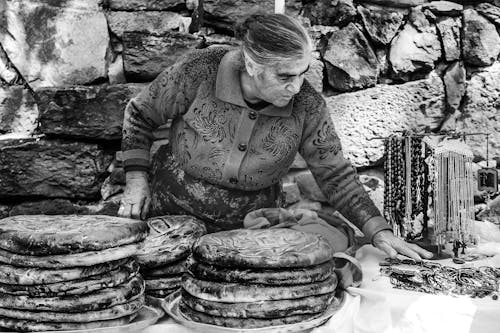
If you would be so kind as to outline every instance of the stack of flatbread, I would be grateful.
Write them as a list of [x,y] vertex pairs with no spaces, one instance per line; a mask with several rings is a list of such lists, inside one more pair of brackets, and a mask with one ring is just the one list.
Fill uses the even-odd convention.
[[188,273],[183,276],[182,293],[178,309],[188,318],[194,321],[221,326],[247,329],[297,323],[315,318],[321,315],[335,299],[334,293],[337,285],[337,279],[334,271],[333,250],[326,240],[319,236],[290,229],[244,229],[220,232],[203,236],[193,245],[192,254],[188,264]]
[[206,233],[206,229],[204,223],[200,220],[192,216],[182,215],[174,216],[162,216],[149,219],[147,223],[150,229],[150,233],[144,242],[143,246],[136,256],[136,259],[141,267],[141,275],[145,278],[146,293],[149,298],[164,298],[180,288],[182,275],[186,270],[186,259],[190,254],[193,243],[200,237]]
[[132,257],[137,252],[148,233],[147,223],[141,221],[108,216],[45,215],[11,216],[0,221],[0,327],[24,331],[75,330],[117,326],[129,323],[137,314],[144,304],[144,282],[139,273],[139,266]]

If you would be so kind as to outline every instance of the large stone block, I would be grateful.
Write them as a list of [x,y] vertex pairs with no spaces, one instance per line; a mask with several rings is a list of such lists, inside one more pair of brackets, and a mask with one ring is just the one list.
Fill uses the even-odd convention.
[[422,5],[423,9],[429,9],[433,13],[437,15],[454,16],[461,16],[463,11],[463,6],[462,4],[449,1],[431,1]]
[[496,6],[488,3],[481,3],[475,7],[476,10],[487,18],[497,26],[500,27],[500,6]]
[[385,137],[397,131],[408,130],[438,129],[445,116],[445,99],[444,86],[440,78],[433,73],[429,78],[398,85],[381,85],[361,91],[346,93],[326,98],[327,103],[332,119],[342,143],[344,155],[357,167],[380,163],[383,157],[384,149],[383,140],[370,139],[376,137]]
[[121,140],[121,133],[124,109],[129,100],[140,92],[145,86],[140,84],[118,84],[120,85],[96,86],[78,86],[63,88],[40,88],[36,92],[39,97],[40,117],[39,131],[47,135],[88,139],[111,140]]
[[29,91],[22,86],[5,86],[0,88],[0,134],[11,133],[16,133],[28,135],[33,133],[36,127],[36,123],[38,116],[38,108],[32,95]]
[[31,139],[23,140],[6,140],[0,141],[0,181],[0,198],[34,196],[53,198],[71,198],[94,199],[99,198],[101,182],[104,178],[107,168],[113,156],[100,149],[99,145],[75,142],[53,141]]
[[403,80],[408,81],[412,80],[416,75],[420,76],[431,71],[434,67],[434,62],[440,58],[441,54],[441,45],[437,35],[435,26],[431,24],[420,10],[412,9],[410,15],[409,22],[406,23],[402,31],[400,31],[392,41],[389,56],[393,71],[396,77]]
[[69,85],[90,83],[106,77],[106,56],[109,43],[108,29],[105,16],[99,5],[100,0],[77,1],[73,0],[52,1],[32,0],[24,1],[3,1],[3,15],[6,26],[0,29],[0,43],[4,48],[9,58],[24,78],[32,87]]
[[[204,20],[207,25],[216,27],[227,32],[232,32],[234,23],[251,13],[256,12],[261,12],[270,13],[274,12],[274,1],[248,0],[203,0]],[[286,7],[285,14],[292,16],[296,16],[301,8],[301,1],[297,0],[288,0],[286,3]]]
[[303,15],[309,19],[312,25],[340,26],[344,26],[355,20],[357,13],[352,0],[341,0],[337,1],[323,0],[317,1],[308,1],[304,6],[302,15]]
[[[458,129],[469,133],[477,132],[482,133],[489,133],[489,160],[500,156],[500,63],[495,61],[494,65],[484,69],[480,72],[473,74],[467,85],[466,91],[466,95],[462,113],[456,124]],[[486,137],[482,135],[468,137],[467,142],[471,147],[477,158],[486,159]]]
[[104,6],[112,10],[133,11],[147,11],[170,10],[183,9],[186,7],[185,0],[104,0]]
[[181,14],[173,12],[149,11],[140,12],[114,11],[106,12],[109,28],[112,33],[121,38],[125,32],[146,32],[158,35],[173,30],[178,30],[183,24],[184,17]]
[[338,31],[333,32],[322,54],[324,60],[329,84],[334,88],[341,91],[347,91],[374,86],[377,82],[379,71],[379,65],[378,60],[373,50],[361,31],[357,28],[355,24],[351,23],[348,26]]
[[449,17],[442,17],[437,20],[436,24],[442,43],[444,56],[447,61],[452,61],[460,59],[461,55],[461,33],[462,21],[460,17],[455,18]]
[[385,45],[389,44],[396,34],[403,22],[403,18],[407,14],[407,10],[399,8],[390,8],[381,6],[369,5],[364,6],[358,6],[358,12],[360,13],[364,26],[372,41]]
[[165,34],[155,35],[145,33],[131,32],[125,32],[122,39],[124,46],[123,56],[124,62],[124,68],[126,76],[129,81],[151,81],[167,67],[173,64],[182,55],[192,49],[199,48],[203,43],[203,39],[190,34],[175,32],[166,32]]
[[465,9],[463,16],[464,21],[463,36],[463,57],[465,62],[470,65],[477,66],[489,66],[496,60],[500,52],[500,37],[496,29],[494,24],[490,23],[487,19],[480,15],[474,9]]
[[413,7],[423,4],[426,0],[358,0],[358,2],[363,3],[368,3],[382,5],[393,7],[400,7],[404,8]]

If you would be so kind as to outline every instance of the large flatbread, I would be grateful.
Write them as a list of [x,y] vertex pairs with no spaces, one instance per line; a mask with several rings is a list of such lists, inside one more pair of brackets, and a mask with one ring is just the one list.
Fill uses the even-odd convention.
[[333,250],[327,241],[319,235],[298,231],[286,228],[278,228],[274,229],[241,229],[219,232],[203,236],[193,245],[193,257],[202,262],[230,268],[234,267],[245,268],[285,268],[314,266],[332,260]]
[[93,311],[100,310],[131,301],[140,297],[144,292],[144,281],[139,275],[119,286],[111,288],[107,288],[91,293],[83,295],[76,295],[56,297],[37,297],[21,296],[6,294],[0,294],[0,307],[7,308],[25,310],[50,311],[59,312],[74,312]]
[[133,261],[133,259],[122,259],[86,267],[79,267],[56,269],[30,268],[24,267],[18,267],[6,264],[0,264],[0,283],[4,284],[19,285],[25,285],[48,284],[85,278],[106,273],[119,267],[125,265],[129,261]]
[[136,254],[142,243],[133,243],[135,244],[130,244],[98,251],[93,251],[64,255],[36,256],[32,256],[16,254],[0,249],[0,263],[4,263],[21,267],[44,268],[61,268],[74,267],[91,266],[117,260],[131,257]]
[[147,290],[146,293],[146,295],[151,296],[158,298],[164,298],[180,289],[178,288],[173,288],[171,289],[152,290]]
[[125,245],[142,241],[148,235],[148,228],[145,222],[138,220],[102,215],[19,215],[2,219],[0,223],[0,248],[10,252],[19,254],[44,256],[48,255],[77,253],[89,251],[97,251],[109,248]]
[[245,329],[259,328],[298,323],[318,317],[321,314],[315,314],[295,315],[278,318],[265,319],[251,318],[232,318],[209,315],[192,309],[181,300],[179,307],[180,312],[187,318],[193,321],[214,325],[226,327]]
[[202,221],[192,216],[184,215],[170,215],[151,218],[147,222],[151,232],[143,243],[143,246],[136,255],[136,258],[140,264],[146,268],[157,267],[171,263],[187,257],[190,253],[191,246],[197,239],[206,233],[206,227]]
[[309,296],[325,294],[333,292],[337,285],[337,279],[335,273],[327,279],[321,282],[300,285],[280,286],[274,286],[255,284],[247,284],[229,283],[199,280],[188,274],[183,275],[182,288],[190,294],[195,297],[211,301],[232,303],[239,302],[251,302],[290,299],[295,299]]
[[177,276],[165,277],[163,278],[145,279],[146,291],[152,290],[171,289],[172,289],[180,287],[182,282],[182,274]]
[[84,323],[58,323],[43,321],[33,321],[4,317],[0,317],[0,327],[3,327],[23,332],[55,331],[60,331],[87,330],[99,328],[120,326],[128,324],[138,315],[136,313],[116,319]]
[[132,259],[123,265],[115,269],[105,273],[82,278],[77,280],[66,281],[53,283],[31,285],[9,284],[0,283],[0,293],[4,293],[16,295],[27,295],[33,297],[49,297],[71,295],[80,295],[89,293],[106,288],[114,287],[126,282],[138,273],[139,265]]
[[188,271],[197,278],[203,280],[234,283],[253,283],[271,285],[287,285],[313,283],[323,281],[334,274],[335,265],[333,260],[328,261],[318,265],[305,268],[293,268],[277,270],[278,269],[249,269],[227,268],[203,263],[193,259],[188,261]]
[[145,277],[164,277],[180,275],[187,271],[187,258],[185,258],[180,260],[166,265],[153,268],[149,269],[141,269],[141,274]]
[[293,315],[306,314],[313,314],[323,312],[331,303],[334,299],[334,293],[306,297],[297,299],[268,301],[231,303],[215,302],[197,298],[184,291],[182,294],[182,300],[191,308],[199,312],[214,316],[240,318],[260,318],[264,319],[284,317]]
[[106,309],[95,311],[89,311],[74,313],[55,312],[45,311],[29,311],[13,309],[0,308],[0,316],[4,317],[27,320],[52,322],[57,323],[85,323],[98,321],[115,319],[136,313],[138,311],[145,305],[145,299],[144,295],[132,301],[114,306]]

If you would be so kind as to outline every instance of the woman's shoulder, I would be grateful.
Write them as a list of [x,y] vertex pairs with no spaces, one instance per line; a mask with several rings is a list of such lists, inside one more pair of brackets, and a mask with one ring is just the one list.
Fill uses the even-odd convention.
[[319,111],[324,106],[325,102],[323,97],[321,93],[315,90],[311,84],[305,79],[299,92],[294,99],[294,105],[299,108],[304,110],[306,112],[311,113],[315,113]]
[[201,49],[194,49],[189,51],[183,55],[177,60],[180,65],[189,69],[194,73],[198,73],[198,75],[203,72],[212,70],[217,68],[222,58],[226,53],[233,48],[226,46],[212,46],[207,48]]

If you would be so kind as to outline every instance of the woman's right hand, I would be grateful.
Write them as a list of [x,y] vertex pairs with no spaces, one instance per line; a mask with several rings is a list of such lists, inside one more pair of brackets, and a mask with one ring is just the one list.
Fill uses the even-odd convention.
[[128,171],[126,174],[126,185],[125,189],[118,212],[118,216],[137,219],[145,219],[149,210],[151,202],[151,197],[147,172],[143,171]]

